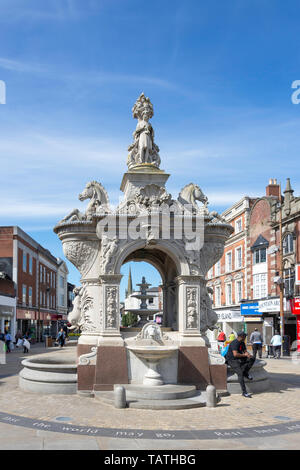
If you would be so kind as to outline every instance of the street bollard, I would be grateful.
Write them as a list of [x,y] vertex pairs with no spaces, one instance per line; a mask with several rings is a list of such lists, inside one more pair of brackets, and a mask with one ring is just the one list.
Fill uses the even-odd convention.
[[114,406],[117,408],[126,408],[126,392],[124,387],[119,385],[116,385],[114,388]]
[[206,406],[210,408],[215,407],[216,407],[217,401],[216,388],[212,385],[208,385],[206,389]]

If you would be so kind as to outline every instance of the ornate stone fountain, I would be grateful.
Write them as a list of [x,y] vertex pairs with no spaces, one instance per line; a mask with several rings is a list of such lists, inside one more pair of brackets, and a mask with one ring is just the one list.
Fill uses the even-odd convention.
[[[202,389],[209,383],[216,383],[218,388],[226,388],[225,367],[220,360],[209,354],[209,344],[206,331],[213,328],[217,320],[206,286],[205,274],[222,256],[225,242],[234,230],[215,212],[210,212],[207,207],[208,201],[198,185],[191,183],[184,186],[177,198],[167,192],[165,185],[169,175],[160,169],[159,149],[154,140],[154,132],[149,120],[153,115],[153,107],[149,99],[142,93],[133,107],[133,117],[138,120],[133,143],[129,146],[128,171],[124,174],[121,187],[125,197],[114,211],[110,206],[108,196],[103,186],[95,181],[89,182],[79,196],[79,200],[90,199],[89,203],[84,213],[75,208],[53,228],[62,242],[65,255],[81,273],[81,286],[77,287],[73,310],[68,317],[74,328],[80,328],[81,334],[78,345],[78,390],[94,392],[113,389],[114,384],[127,384],[134,380],[141,382],[155,380],[176,384],[191,384]],[[120,333],[119,295],[122,265],[127,261],[147,261],[156,267],[163,279],[163,326],[173,330],[169,333],[174,346],[156,343],[138,346],[138,339],[133,346],[132,333]],[[145,376],[136,372],[135,367],[143,367],[136,360],[137,355],[149,364],[154,375],[156,358],[159,358],[162,378]]]
[[153,298],[153,295],[147,295],[147,289],[152,285],[146,282],[145,277],[142,277],[142,283],[136,285],[140,287],[140,294],[133,294],[130,296],[141,300],[140,309],[135,309],[129,308],[124,311],[129,311],[139,316],[140,319],[137,325],[139,328],[145,325],[150,317],[153,317],[154,314],[159,312],[161,309],[148,309],[147,300]]

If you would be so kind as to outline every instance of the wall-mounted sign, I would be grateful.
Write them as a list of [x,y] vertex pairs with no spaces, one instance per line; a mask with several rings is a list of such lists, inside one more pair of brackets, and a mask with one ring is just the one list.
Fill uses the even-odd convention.
[[296,285],[300,285],[300,264],[296,264],[295,267],[295,283]]
[[300,315],[300,299],[299,297],[290,300],[291,306],[291,310],[292,314]]
[[259,308],[259,302],[254,302],[252,303],[242,303],[240,307],[241,309],[241,315],[261,315],[262,313]]
[[279,312],[280,310],[280,299],[278,298],[274,298],[276,299],[269,299],[261,301],[258,302],[260,312],[264,313],[267,312]]
[[229,310],[228,311],[216,312],[216,313],[218,317],[218,321],[226,322],[242,322],[243,320],[243,318],[240,312],[241,311],[237,311]]

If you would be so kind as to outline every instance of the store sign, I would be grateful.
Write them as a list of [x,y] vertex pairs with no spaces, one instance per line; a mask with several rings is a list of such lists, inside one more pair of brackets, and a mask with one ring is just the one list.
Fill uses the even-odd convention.
[[291,299],[290,304],[291,302],[291,310],[292,314],[299,315],[300,315],[300,298],[293,298],[295,299]]
[[241,307],[241,315],[261,315],[262,313],[259,308],[259,302],[255,302],[251,303],[245,303],[241,304],[240,309]]
[[295,283],[296,285],[300,285],[300,264],[296,264],[298,265],[295,265]]
[[280,299],[276,298],[277,299],[269,299],[261,301],[258,302],[259,307],[259,311],[262,313],[273,312],[279,312],[280,310]]
[[223,312],[216,312],[218,317],[218,321],[222,321],[227,322],[225,321],[232,322],[236,322],[243,321],[243,317],[241,316],[240,312],[236,311],[227,311]]

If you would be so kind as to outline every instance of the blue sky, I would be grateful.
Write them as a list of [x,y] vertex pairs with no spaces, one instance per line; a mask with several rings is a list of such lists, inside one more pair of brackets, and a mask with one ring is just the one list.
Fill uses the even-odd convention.
[[[153,0],[149,3],[133,0],[0,0],[0,79],[6,83],[6,105],[0,105],[0,153],[1,159],[0,190],[0,225],[18,225],[57,256],[63,257],[60,241],[51,229],[73,207],[84,209],[85,204],[78,201],[78,195],[88,181],[95,179],[101,182],[109,193],[111,202],[116,205],[120,196],[119,186],[126,167],[127,148],[136,124],[131,115],[132,105],[142,91],[152,99],[155,114],[152,121],[162,162],[161,167],[171,174],[166,188],[175,196],[185,184],[192,181],[198,184],[209,199],[211,208],[221,211],[245,195],[254,196],[263,195],[269,178],[277,178],[284,186],[286,177],[290,177],[295,193],[299,195],[300,106],[291,103],[292,81],[300,79],[299,25],[300,2],[273,0],[182,1]],[[80,274],[68,263],[71,281],[78,284]],[[156,277],[149,270],[150,282],[159,282]]]

